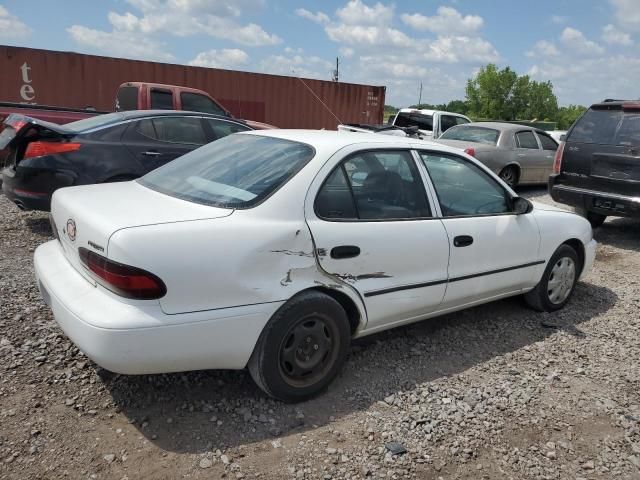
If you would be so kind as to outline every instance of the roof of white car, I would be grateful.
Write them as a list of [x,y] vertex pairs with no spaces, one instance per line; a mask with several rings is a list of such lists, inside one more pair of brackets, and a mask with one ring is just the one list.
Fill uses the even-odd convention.
[[394,145],[420,144],[441,147],[443,146],[433,142],[420,140],[407,137],[402,137],[372,133],[351,132],[343,131],[321,130],[285,129],[272,129],[270,130],[263,130],[242,132],[243,135],[255,135],[266,136],[290,140],[308,144],[317,147],[331,147],[336,150],[345,146],[362,143],[377,143]]

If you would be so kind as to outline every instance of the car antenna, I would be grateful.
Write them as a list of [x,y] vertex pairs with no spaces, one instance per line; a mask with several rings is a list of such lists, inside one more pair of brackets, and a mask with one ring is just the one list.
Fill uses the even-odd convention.
[[326,104],[326,103],[322,101],[310,87],[306,84],[302,78],[297,75],[296,74],[294,69],[292,69],[292,74],[293,72],[295,76],[311,93],[329,112],[338,122],[340,124],[342,124],[342,122],[335,114]]

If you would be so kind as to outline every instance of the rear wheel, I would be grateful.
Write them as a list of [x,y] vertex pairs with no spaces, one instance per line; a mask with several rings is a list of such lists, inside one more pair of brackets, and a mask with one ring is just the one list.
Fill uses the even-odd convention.
[[581,267],[577,252],[570,246],[565,244],[560,246],[551,258],[539,283],[535,288],[524,295],[524,299],[529,306],[536,310],[549,312],[561,309],[570,300],[575,288]]
[[249,371],[256,384],[270,396],[286,402],[297,402],[313,397],[325,389],[337,374],[345,360],[350,342],[350,330],[347,315],[341,305],[332,298],[319,292],[311,291],[296,296],[279,309],[269,322],[260,337],[248,364]]
[[503,168],[499,175],[500,178],[511,187],[515,187],[517,185],[519,178],[519,173],[517,168],[513,166],[508,166]]

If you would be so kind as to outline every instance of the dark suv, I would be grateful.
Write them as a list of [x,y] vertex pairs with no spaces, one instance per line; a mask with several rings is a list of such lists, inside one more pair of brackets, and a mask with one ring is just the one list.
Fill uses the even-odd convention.
[[614,100],[592,105],[574,124],[568,132],[565,140],[557,150],[554,166],[554,171],[549,180],[549,191],[555,201],[573,206],[589,220],[594,228],[600,226],[608,216],[640,216],[640,101],[630,101]]

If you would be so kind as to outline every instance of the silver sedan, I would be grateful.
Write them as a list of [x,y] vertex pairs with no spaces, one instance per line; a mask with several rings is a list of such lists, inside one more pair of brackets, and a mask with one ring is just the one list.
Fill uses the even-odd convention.
[[462,149],[482,162],[500,176],[505,182],[511,186],[522,184],[547,183],[549,176],[552,172],[554,158],[558,143],[548,134],[541,130],[517,124],[493,122],[475,122],[449,128],[436,142]]

